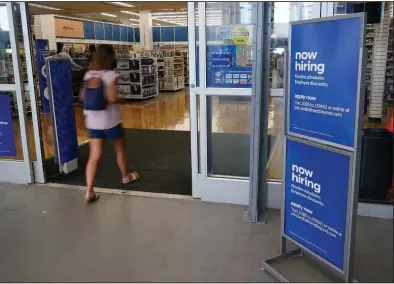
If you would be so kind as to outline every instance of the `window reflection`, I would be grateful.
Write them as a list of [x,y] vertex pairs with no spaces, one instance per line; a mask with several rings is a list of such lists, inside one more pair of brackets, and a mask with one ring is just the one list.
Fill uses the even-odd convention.
[[253,39],[252,16],[252,3],[246,2],[206,2],[206,32],[207,48],[206,52],[207,58],[206,64],[207,64],[206,76],[207,82],[207,87],[222,88],[252,88],[252,54],[251,50]]
[[274,89],[282,89],[284,84],[284,52],[287,47],[288,43],[288,35],[290,19],[291,3],[289,2],[273,2],[273,16],[271,20],[271,33],[270,48],[271,52],[270,67],[270,87]]

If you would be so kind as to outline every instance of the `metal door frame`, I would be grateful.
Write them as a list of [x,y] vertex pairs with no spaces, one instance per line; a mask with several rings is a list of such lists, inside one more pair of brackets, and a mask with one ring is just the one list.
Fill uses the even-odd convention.
[[41,183],[45,183],[46,181],[44,169],[44,155],[40,116],[40,112],[38,103],[39,99],[37,89],[36,91],[35,84],[33,74],[33,64],[32,60],[34,52],[32,46],[32,38],[30,25],[29,20],[29,7],[27,2],[18,2],[20,6],[21,20],[22,26],[23,40],[26,60],[26,64],[28,79],[28,84],[24,86],[26,91],[30,92],[29,93],[31,105],[32,117],[33,129],[35,145],[36,155],[36,160],[32,162],[34,178],[34,182]]
[[[196,35],[195,12],[195,2],[188,2],[188,23],[189,53],[190,101],[191,144],[192,168],[192,175],[193,197],[200,198],[204,201],[249,205],[249,178],[237,177],[216,177],[208,175],[208,126],[207,115],[210,110],[207,104],[207,98],[211,96],[234,96],[239,97],[241,96],[252,97],[252,88],[239,89],[227,88],[213,88],[207,87],[206,76],[206,47],[207,47],[205,26],[206,6],[206,2],[198,2],[199,20],[198,26],[199,32],[199,75],[199,86],[197,86],[196,73],[196,48],[197,44],[195,36]],[[200,113],[200,121],[198,121],[197,99],[199,99]],[[199,138],[200,144],[197,140],[198,138],[198,129],[200,134]]]

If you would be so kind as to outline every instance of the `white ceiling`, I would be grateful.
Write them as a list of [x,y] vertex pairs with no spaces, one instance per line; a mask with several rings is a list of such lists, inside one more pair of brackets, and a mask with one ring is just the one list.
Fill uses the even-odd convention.
[[[187,22],[184,17],[181,19],[176,19],[172,17],[168,18],[161,13],[179,13],[187,18],[186,2],[162,2],[39,2],[29,3],[29,7],[30,13],[34,15],[51,14],[78,19],[116,23],[138,27],[139,25],[139,11],[149,10],[152,14],[152,22],[153,26],[185,26]],[[126,7],[119,3],[125,3],[130,5],[130,7]]]

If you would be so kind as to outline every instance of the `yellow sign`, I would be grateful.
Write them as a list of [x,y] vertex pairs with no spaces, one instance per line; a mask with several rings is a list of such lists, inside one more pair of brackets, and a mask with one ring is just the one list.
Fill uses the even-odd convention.
[[233,42],[237,45],[244,45],[248,42],[249,36],[249,30],[245,27],[236,27],[238,28],[233,29],[231,33],[231,38]]

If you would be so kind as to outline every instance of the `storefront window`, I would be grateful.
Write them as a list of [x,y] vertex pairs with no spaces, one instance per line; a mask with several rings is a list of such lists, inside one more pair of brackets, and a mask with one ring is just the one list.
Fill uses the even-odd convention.
[[283,100],[284,76],[284,56],[285,50],[288,46],[289,28],[290,21],[302,20],[320,17],[321,2],[272,2],[271,34],[270,49],[271,50],[270,73],[270,80],[271,96],[269,110],[269,121],[268,125],[269,131],[268,156],[267,178],[271,180],[282,180],[282,141],[284,105]]
[[[289,22],[294,21],[320,17],[343,15],[355,13],[366,12],[367,16],[365,46],[367,57],[367,63],[365,71],[365,84],[362,94],[365,99],[363,128],[368,129],[375,128],[371,130],[364,131],[364,139],[370,132],[374,135],[379,132],[386,137],[391,138],[383,133],[389,124],[393,114],[394,88],[394,41],[393,2],[359,2],[355,3],[331,2],[324,2],[320,4],[320,9],[317,3],[293,2],[274,2],[272,9],[271,54],[271,74],[270,78],[271,90],[271,98],[269,112],[269,131],[270,137],[279,136],[283,133],[282,125],[283,117],[283,72],[284,68],[283,59],[284,51],[288,44],[288,38]],[[270,143],[268,152],[269,156],[267,171],[267,178],[273,180],[282,180],[282,149],[281,138],[278,143]],[[366,192],[365,197],[362,192],[367,185],[360,184],[360,200],[378,201],[382,202],[390,200],[390,193],[385,196],[391,185],[392,173],[388,172],[387,176],[383,178],[383,170],[379,170],[382,177],[379,182],[374,181],[374,191],[378,191],[378,184],[385,184],[385,188],[381,188],[382,193],[380,197],[376,198]],[[393,161],[391,156],[386,153],[391,153],[392,143],[386,143],[387,151],[380,151],[383,155],[376,160],[380,162],[374,166],[372,160],[365,162],[366,168],[361,170],[361,175],[365,177],[376,168],[389,168]]]
[[[394,83],[394,41],[393,2],[363,2],[345,4],[337,3],[334,7],[334,12],[336,15],[366,12],[367,16],[367,21],[365,47],[367,56],[366,60],[364,96],[365,102],[363,111],[364,117],[363,125],[364,129],[363,137],[363,141],[370,141],[364,145],[361,154],[363,162],[360,173],[361,177],[359,193],[359,197],[361,201],[383,202],[393,202],[394,196],[390,189],[392,186],[392,172],[393,161],[392,148],[392,137],[386,130],[393,115]],[[376,169],[379,168],[379,178],[376,178]],[[379,141],[371,145],[371,141]]]

